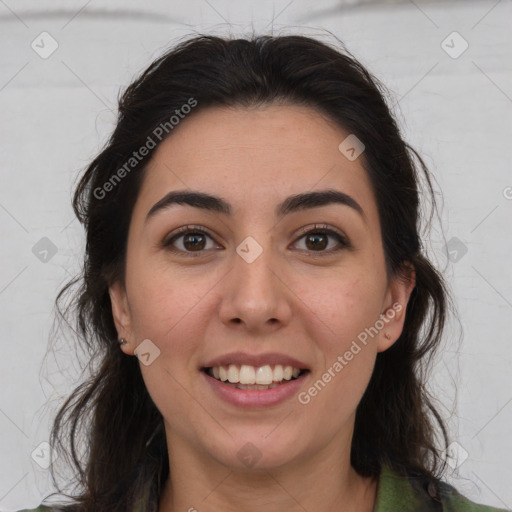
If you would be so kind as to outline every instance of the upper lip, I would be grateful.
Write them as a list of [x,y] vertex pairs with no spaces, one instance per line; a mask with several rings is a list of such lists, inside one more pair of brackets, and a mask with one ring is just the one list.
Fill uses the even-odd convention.
[[306,364],[292,357],[278,353],[273,353],[251,354],[240,352],[233,352],[235,353],[225,354],[212,359],[204,364],[202,368],[208,368],[222,366],[227,366],[231,364],[243,365],[243,364],[256,367],[259,367],[267,365],[275,365],[279,364],[285,366],[291,366],[303,370],[309,369]]

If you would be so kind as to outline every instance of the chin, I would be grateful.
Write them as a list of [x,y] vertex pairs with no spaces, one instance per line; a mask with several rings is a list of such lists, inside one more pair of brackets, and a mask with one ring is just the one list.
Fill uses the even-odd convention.
[[[239,437],[229,438],[229,444],[220,453],[218,444],[212,455],[215,459],[223,465],[233,470],[254,472],[261,471],[272,471],[294,463],[296,459],[300,454],[300,448],[297,443],[301,436],[292,436],[283,431],[280,436],[273,437],[272,429],[266,428],[264,434],[260,434],[252,436],[245,434]],[[287,438],[287,443],[282,440]]]

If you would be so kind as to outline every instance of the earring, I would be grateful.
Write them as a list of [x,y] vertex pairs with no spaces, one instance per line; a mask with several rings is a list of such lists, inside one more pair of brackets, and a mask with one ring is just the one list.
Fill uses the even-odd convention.
[[122,338],[118,341],[119,345],[123,345],[127,344],[127,341],[123,338]]
[[391,338],[390,334],[386,332],[384,335],[387,340],[390,340]]

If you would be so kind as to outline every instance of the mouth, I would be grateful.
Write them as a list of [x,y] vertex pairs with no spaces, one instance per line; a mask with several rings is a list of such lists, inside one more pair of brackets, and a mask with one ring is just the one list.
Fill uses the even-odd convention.
[[243,390],[253,390],[258,391],[272,389],[283,385],[289,382],[302,378],[305,374],[309,373],[309,369],[303,369],[288,365],[274,364],[276,365],[265,365],[257,367],[249,365],[230,364],[210,367],[205,367],[200,369],[210,377],[231,387]]

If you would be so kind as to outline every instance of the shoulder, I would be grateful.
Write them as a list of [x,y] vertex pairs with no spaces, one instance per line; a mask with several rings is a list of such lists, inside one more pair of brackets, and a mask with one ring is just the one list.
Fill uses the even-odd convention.
[[55,512],[55,509],[44,506],[39,506],[38,508],[34,509],[24,509],[16,512]]
[[424,477],[402,476],[397,474],[390,467],[382,467],[376,504],[374,512],[507,512],[512,512],[505,509],[491,507],[473,502],[458,492],[456,488],[440,480],[430,481]]
[[445,482],[441,482],[437,481],[437,493],[443,504],[443,510],[447,512],[495,512],[511,512],[501,508],[497,508],[474,502],[470,500],[461,494],[452,486]]

